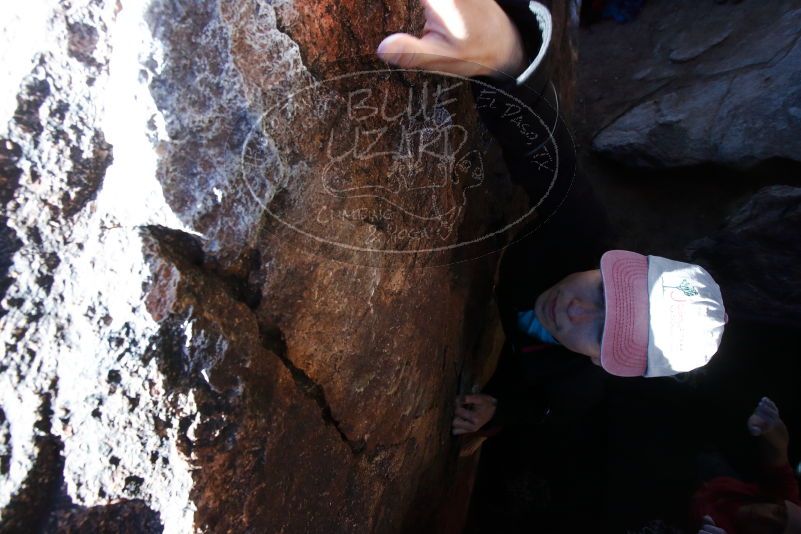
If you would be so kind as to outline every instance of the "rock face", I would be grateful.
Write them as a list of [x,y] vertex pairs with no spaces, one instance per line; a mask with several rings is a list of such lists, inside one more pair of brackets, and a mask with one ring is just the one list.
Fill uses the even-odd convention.
[[801,324],[801,312],[797,304],[801,295],[801,282],[798,276],[798,259],[801,255],[801,242],[798,238],[798,229],[801,222],[801,188],[788,186],[770,186],[762,189],[731,215],[726,224],[717,234],[691,243],[688,248],[691,258],[707,267],[723,289],[725,302],[731,316],[797,327]]
[[801,138],[796,134],[801,128],[801,50],[801,2],[793,0],[770,2],[747,0],[736,4],[686,1],[648,3],[635,21],[623,25],[607,22],[582,32],[579,90],[579,114],[583,120],[583,134],[597,152],[613,160],[635,167],[667,168],[711,163],[743,168],[774,157],[801,161]]
[[19,75],[12,83],[18,94],[2,105],[11,112],[3,117],[2,150],[3,251],[2,274],[0,403],[3,409],[0,482],[3,531],[35,532],[49,524],[48,513],[57,508],[65,516],[98,506],[141,498],[157,517],[156,523],[178,531],[189,529],[192,519],[190,462],[176,447],[180,418],[195,411],[191,396],[166,389],[158,358],[144,357],[158,326],[145,307],[143,293],[152,277],[144,256],[137,225],[154,224],[182,227],[165,202],[155,175],[156,155],[148,138],[147,120],[157,112],[140,77],[139,55],[156,49],[134,8],[119,11],[113,2],[68,2],[13,8],[3,35],[3,61]]
[[[17,86],[16,104],[3,101],[5,127],[0,140],[0,266],[2,366],[0,378],[0,531],[92,531],[123,522],[131,531],[392,532],[430,524],[454,475],[458,447],[449,434],[452,398],[487,378],[498,350],[498,326],[490,291],[499,249],[508,241],[511,222],[526,212],[519,193],[505,178],[472,109],[468,81],[389,71],[371,58],[374,48],[386,33],[420,29],[423,15],[416,0],[324,3],[310,1],[112,2],[82,0],[9,9],[2,50],[4,67]],[[562,26],[561,37],[562,92],[570,94],[570,38]],[[567,3],[556,2],[554,12],[563,27],[569,18]]]

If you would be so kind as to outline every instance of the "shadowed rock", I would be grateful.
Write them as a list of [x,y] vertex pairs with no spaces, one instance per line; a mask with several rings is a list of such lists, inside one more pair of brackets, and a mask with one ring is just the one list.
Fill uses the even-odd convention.
[[801,282],[797,276],[801,247],[797,230],[801,221],[801,188],[788,186],[770,186],[762,189],[730,215],[723,228],[714,235],[695,241],[687,247],[692,260],[707,267],[721,286],[727,309],[733,318],[743,318],[796,327],[801,323],[801,310],[798,305],[801,298]]
[[649,3],[634,22],[622,25],[609,22],[594,26],[582,33],[579,110],[583,117],[582,134],[591,140],[593,150],[613,160],[633,167],[668,168],[711,163],[744,168],[775,157],[801,161],[801,138],[796,134],[801,126],[801,74],[797,66],[801,60],[801,1],[787,0],[766,3],[754,0],[734,4],[689,1]]

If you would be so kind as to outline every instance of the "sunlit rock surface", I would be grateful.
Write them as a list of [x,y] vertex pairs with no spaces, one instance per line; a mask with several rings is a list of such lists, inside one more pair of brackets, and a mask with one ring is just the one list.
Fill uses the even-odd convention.
[[671,168],[710,163],[745,168],[774,157],[801,161],[801,69],[801,2],[794,0],[726,2],[686,1],[648,3],[635,21],[625,24],[606,22],[582,31],[578,113],[582,118],[584,134],[597,153],[629,166],[651,168]]
[[157,158],[145,124],[157,111],[140,76],[140,55],[159,52],[135,8],[120,11],[116,3],[67,2],[19,12],[3,36],[2,55],[19,64],[15,44],[28,28],[42,28],[32,48],[23,48],[27,70],[3,84],[15,86],[16,103],[3,118],[2,160],[3,242],[0,401],[3,417],[0,499],[3,527],[9,531],[34,531],[48,521],[48,513],[58,501],[64,513],[139,496],[161,516],[157,523],[178,531],[191,528],[193,511],[190,464],[177,445],[180,418],[196,412],[191,393],[170,392],[156,359],[145,355],[158,326],[146,309],[142,294],[151,280],[137,226],[145,223],[182,226],[165,202],[155,175]]
[[[449,433],[453,396],[486,380],[500,345],[490,292],[499,249],[507,242],[509,222],[525,211],[520,192],[509,184],[476,119],[466,82],[429,79],[417,73],[390,73],[370,57],[387,32],[420,30],[423,15],[416,0],[375,2],[215,2],[80,0],[56,3],[34,1],[8,10],[0,50],[4,71],[0,152],[0,292],[0,351],[0,531],[80,531],[115,524],[131,531],[386,532],[413,529],[432,522],[454,477],[458,448]],[[572,49],[562,32],[561,91],[569,95]],[[566,25],[567,7],[556,2],[557,24]],[[385,127],[400,139],[375,134]],[[405,106],[429,103],[404,115]]]

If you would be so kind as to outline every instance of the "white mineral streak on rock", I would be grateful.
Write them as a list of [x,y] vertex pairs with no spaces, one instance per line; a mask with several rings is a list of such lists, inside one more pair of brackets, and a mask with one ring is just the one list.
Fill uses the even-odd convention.
[[[164,114],[167,135],[162,138],[162,163],[158,171],[160,180],[168,190],[168,202],[175,208],[177,216],[187,225],[204,233],[204,250],[219,257],[232,258],[246,248],[261,217],[262,208],[242,185],[240,177],[241,157],[239,145],[258,118],[258,112],[250,109],[244,84],[230,53],[230,29],[223,19],[217,2],[209,2],[197,7],[157,0],[147,9],[150,29],[164,47],[154,75],[155,80],[151,88],[159,108]],[[191,35],[193,42],[187,42],[186,19],[192,21],[195,17],[204,18],[202,31]],[[188,9],[196,10],[190,15],[185,14]],[[264,10],[273,10],[268,4]]]
[[[0,477],[0,510],[20,488],[35,459],[34,428],[45,394],[52,394],[52,433],[64,441],[64,477],[69,495],[77,505],[92,506],[123,498],[140,497],[160,514],[166,532],[191,532],[194,506],[189,498],[192,482],[190,465],[177,448],[178,418],[195,412],[192,395],[180,397],[167,393],[155,359],[143,362],[148,339],[158,328],[143,304],[143,289],[150,276],[142,255],[138,226],[148,224],[183,227],[165,202],[157,177],[154,142],[167,136],[152,99],[139,61],[160,53],[144,21],[145,4],[136,1],[122,2],[122,10],[115,15],[115,2],[102,3],[85,0],[55,7],[48,19],[47,38],[12,51],[28,73],[22,83],[46,78],[51,90],[38,111],[44,130],[37,136],[10,121],[4,135],[22,148],[20,185],[5,212],[22,245],[15,255],[9,274],[13,280],[2,305],[9,311],[0,320],[0,349],[5,370],[0,376],[0,403],[6,415],[10,440],[4,444],[11,456],[8,473]],[[113,147],[113,164],[107,169],[97,196],[74,214],[64,213],[63,198],[75,195],[67,174],[73,169],[74,149],[79,147],[83,158],[92,158],[99,131]],[[69,54],[69,23],[81,23],[95,28],[98,38],[87,63]],[[39,35],[44,14],[39,2],[25,2],[38,10],[3,21],[8,25],[29,23],[32,36]],[[17,101],[2,88],[2,118],[9,119]],[[3,38],[24,35],[27,28],[4,29]],[[141,486],[126,484],[128,477],[142,478]],[[52,284],[42,284],[41,276],[52,277]],[[147,130],[150,117],[156,129]]]
[[43,44],[47,43],[52,33],[48,31],[53,3],[46,0],[30,0],[23,2],[5,2],[3,6],[3,16],[0,22],[0,79],[4,81],[0,85],[0,121],[4,124],[12,115],[16,106],[16,95],[21,81],[31,70],[31,59],[36,52],[43,49]]

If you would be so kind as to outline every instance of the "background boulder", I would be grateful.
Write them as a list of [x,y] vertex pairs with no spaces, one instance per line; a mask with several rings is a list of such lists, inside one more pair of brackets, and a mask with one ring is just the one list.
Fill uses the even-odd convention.
[[683,1],[650,1],[635,20],[624,25],[608,22],[596,25],[582,33],[578,112],[585,126],[582,134],[597,153],[624,165],[643,168],[673,168],[709,163],[744,168],[775,157],[801,161],[801,82],[801,71],[796,67],[801,61],[801,3],[797,0],[766,2],[754,0],[732,3]]
[[687,248],[691,259],[707,267],[724,290],[725,303],[731,317],[754,320],[797,328],[801,323],[801,281],[798,276],[798,261],[801,256],[801,242],[797,230],[801,224],[801,188],[789,186],[771,186],[761,189],[730,215],[724,226],[715,234],[692,242]]

